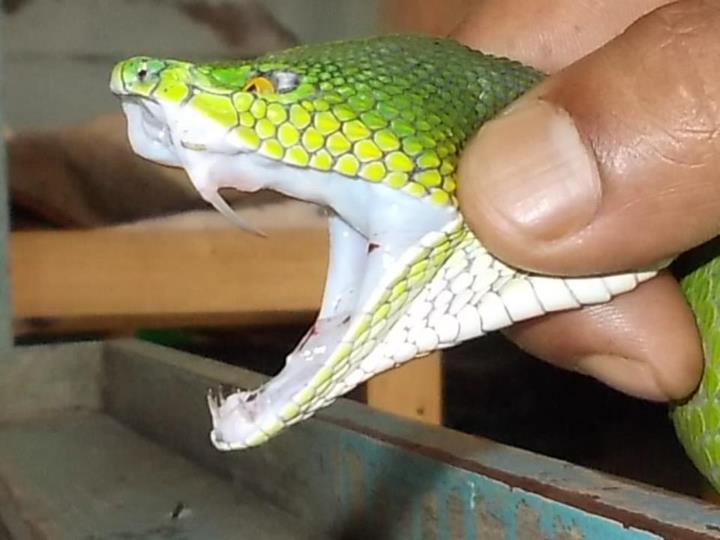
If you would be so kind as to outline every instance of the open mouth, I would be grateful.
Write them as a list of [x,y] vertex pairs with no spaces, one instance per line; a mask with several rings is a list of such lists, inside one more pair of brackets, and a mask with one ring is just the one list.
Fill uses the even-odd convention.
[[142,112],[143,127],[149,137],[163,143],[170,143],[170,136],[168,127],[166,122],[159,117],[163,115],[161,107],[156,103],[145,100],[139,100],[139,104],[141,108]]
[[[208,401],[213,421],[212,442],[220,450],[232,450],[258,445],[283,429],[309,416],[373,375],[406,361],[438,344],[424,338],[430,333],[429,320],[432,304],[424,298],[419,303],[429,307],[427,312],[409,307],[450,253],[450,248],[462,235],[461,222],[456,212],[428,205],[422,200],[384,186],[356,183],[330,176],[323,178],[324,190],[334,204],[329,220],[330,255],[321,308],[315,323],[287,359],[284,369],[261,388],[250,391],[237,390],[229,395],[210,393]],[[372,208],[377,212],[359,217],[347,208],[359,205],[365,208]],[[407,216],[423,216],[408,225]],[[306,172],[309,183],[320,179]],[[334,182],[342,183],[342,189],[336,189]]]
[[123,97],[122,106],[128,120],[128,133],[131,145],[134,151],[144,158],[170,166],[180,166],[180,162],[176,154],[169,128],[161,105],[150,100],[133,97]]

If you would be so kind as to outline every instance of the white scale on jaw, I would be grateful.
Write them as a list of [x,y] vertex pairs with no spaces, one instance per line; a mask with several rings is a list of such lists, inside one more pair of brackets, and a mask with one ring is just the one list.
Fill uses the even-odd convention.
[[[376,296],[409,261],[441,231],[455,231],[462,222],[456,209],[440,207],[381,184],[348,178],[335,173],[293,167],[244,150],[228,133],[188,106],[182,108],[125,97],[122,104],[128,119],[129,137],[134,151],[147,159],[185,168],[197,190],[207,201],[240,226],[246,228],[217,191],[226,186],[249,192],[266,188],[331,209],[329,266],[321,308],[316,323],[289,357],[283,370],[260,389],[251,392],[237,391],[225,398],[209,398],[213,422],[212,442],[223,451],[263,443],[268,437],[262,430],[279,423],[282,410],[305,388],[347,337],[348,329],[366,312]],[[331,385],[291,419],[282,419],[283,428],[307,417],[373,375],[419,356],[544,313],[606,301],[613,295],[628,291],[654,275],[654,271],[590,278],[565,279],[526,275],[504,265],[487,253],[475,238],[462,242],[427,285],[416,296],[356,366],[333,378]]]

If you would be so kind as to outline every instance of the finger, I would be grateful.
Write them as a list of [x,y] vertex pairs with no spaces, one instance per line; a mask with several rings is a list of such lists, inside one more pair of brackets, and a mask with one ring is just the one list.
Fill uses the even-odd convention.
[[702,369],[702,353],[693,317],[674,279],[666,272],[656,278],[643,284],[635,291],[618,297],[605,304],[555,314],[516,325],[507,330],[506,334],[522,348],[534,355],[561,367],[587,374],[623,392],[646,399],[664,401],[683,398],[693,390],[699,381]]
[[539,2],[535,0],[487,0],[478,4],[452,33],[453,37],[475,49],[513,58],[549,73],[553,72],[575,61],[618,35],[639,17],[662,5],[667,4],[671,0],[637,0],[630,2],[623,0],[599,0],[588,2],[573,0],[558,0]]
[[485,125],[465,150],[459,168],[459,195],[461,208],[473,230],[492,252],[511,264],[536,271],[563,274],[610,272],[645,266],[674,255],[717,235],[720,225],[720,79],[716,75],[720,70],[720,3],[687,0],[658,9],[631,26],[623,35],[542,83],[495,120]]

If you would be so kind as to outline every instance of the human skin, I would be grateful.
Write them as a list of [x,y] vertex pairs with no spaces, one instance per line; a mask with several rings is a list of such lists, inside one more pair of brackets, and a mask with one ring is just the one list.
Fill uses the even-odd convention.
[[[471,228],[492,252],[510,264],[541,273],[569,275],[619,271],[647,266],[695,247],[720,233],[720,37],[720,3],[700,0],[667,1],[489,0],[478,3],[452,36],[474,48],[515,58],[545,71],[550,76],[477,133],[464,152],[459,169],[459,204]],[[590,375],[626,393],[651,400],[664,401],[683,398],[695,389],[702,371],[702,351],[694,321],[676,281],[665,271],[659,277],[605,304],[552,315],[511,327],[506,334],[525,350],[556,365]]]

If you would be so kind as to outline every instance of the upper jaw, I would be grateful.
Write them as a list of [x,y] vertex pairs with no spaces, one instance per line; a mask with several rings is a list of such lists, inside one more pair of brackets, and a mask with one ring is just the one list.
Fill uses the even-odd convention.
[[111,74],[110,83],[110,89],[116,96],[125,95],[126,93],[125,89],[123,85],[122,76],[123,63],[119,61],[114,67]]

